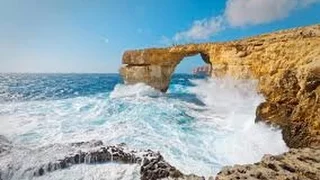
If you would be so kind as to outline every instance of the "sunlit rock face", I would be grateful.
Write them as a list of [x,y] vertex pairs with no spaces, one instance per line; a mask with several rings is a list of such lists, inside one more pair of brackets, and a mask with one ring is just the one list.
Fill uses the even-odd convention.
[[266,34],[235,41],[219,43],[192,44],[176,46],[165,48],[157,48],[138,50],[126,51],[123,56],[120,72],[126,83],[130,84],[139,82],[143,82],[151,86],[164,92],[168,89],[171,76],[178,64],[186,57],[201,54],[203,60],[207,63],[212,65],[212,76],[221,77],[229,74],[235,78],[247,78],[259,80],[258,89],[266,98],[266,102],[261,104],[257,109],[257,121],[262,120],[274,123],[281,126],[283,130],[284,139],[289,147],[320,147],[320,44],[320,25],[311,26],[280,31],[274,33]]

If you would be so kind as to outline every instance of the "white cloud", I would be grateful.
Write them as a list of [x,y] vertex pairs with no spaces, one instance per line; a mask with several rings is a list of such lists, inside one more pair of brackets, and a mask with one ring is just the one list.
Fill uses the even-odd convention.
[[174,37],[173,36],[173,41],[179,42],[183,41],[206,40],[214,35],[228,26],[231,27],[241,27],[251,25],[256,25],[268,23],[288,17],[290,13],[297,9],[306,7],[311,5],[315,3],[319,3],[320,0],[227,0],[226,7],[224,11],[221,15],[208,19],[198,20],[194,21],[192,26],[188,30],[176,33]]
[[225,12],[224,14],[229,25],[234,27],[250,25],[255,25],[267,23],[285,18],[289,16],[291,12],[296,9],[305,7],[310,5],[314,3],[320,2],[320,0],[228,0],[226,6]]
[[223,18],[220,16],[216,17],[212,17],[211,19],[208,19],[198,20],[194,22],[191,28],[185,31],[177,33],[174,37],[174,41],[189,40],[202,40],[210,38],[212,35],[222,30],[223,28]]
[[231,26],[236,26],[255,25],[269,22],[287,17],[292,10],[297,6],[297,0],[228,0],[227,3],[225,13],[226,19]]

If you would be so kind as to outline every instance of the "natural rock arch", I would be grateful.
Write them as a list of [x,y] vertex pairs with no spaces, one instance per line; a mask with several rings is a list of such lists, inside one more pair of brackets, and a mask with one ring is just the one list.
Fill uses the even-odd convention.
[[178,64],[183,61],[185,57],[195,56],[200,54],[203,61],[208,64],[211,64],[209,56],[205,51],[197,50],[190,50],[186,49],[182,51],[178,51],[173,50],[169,52],[165,49],[145,49],[147,50],[126,51],[123,56],[123,64],[127,64],[119,70],[122,76],[126,82],[131,84],[135,83],[142,82],[163,92],[167,91],[170,81],[172,75]]
[[156,48],[126,51],[123,56],[120,72],[126,83],[130,84],[142,82],[162,91],[165,92],[168,88],[171,76],[175,68],[184,57],[196,55],[200,53],[205,62],[212,64],[212,75],[219,76],[230,75],[236,78],[247,78],[259,80],[257,90],[265,96],[266,102],[260,104],[257,110],[257,120],[265,120],[280,125],[283,130],[283,137],[289,147],[320,147],[320,25],[310,26],[280,31],[273,33],[256,36],[241,40],[221,43],[190,44],[165,48]]

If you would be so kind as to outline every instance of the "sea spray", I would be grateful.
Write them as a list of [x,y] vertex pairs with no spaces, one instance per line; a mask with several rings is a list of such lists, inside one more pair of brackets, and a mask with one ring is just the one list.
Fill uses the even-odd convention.
[[[65,82],[72,82],[63,84],[65,89],[64,93],[48,97],[38,94],[33,99],[30,88],[20,92],[14,92],[15,88],[5,94],[7,99],[15,94],[20,93],[22,97],[28,97],[17,102],[5,99],[0,102],[0,132],[11,140],[13,144],[30,148],[40,147],[54,143],[65,143],[86,141],[94,139],[103,141],[108,144],[114,144],[125,143],[133,149],[150,149],[161,152],[165,159],[184,173],[191,173],[208,176],[216,174],[222,167],[226,165],[250,163],[259,161],[264,154],[278,154],[287,150],[281,136],[280,130],[261,123],[254,124],[255,110],[258,104],[263,102],[263,97],[256,92],[256,81],[241,81],[230,78],[220,79],[203,79],[193,80],[192,76],[184,75],[174,76],[170,85],[168,93],[161,93],[144,84],[128,85],[113,83],[115,76],[102,75],[98,77],[83,76],[81,81],[76,81],[81,78],[71,76],[63,76]],[[60,81],[52,89],[41,85],[59,79],[57,74],[53,77],[47,76],[41,79],[32,80],[35,76],[25,76],[27,82],[34,82],[37,89],[47,88],[46,92],[56,91]],[[102,82],[111,85],[106,90],[99,88]],[[83,87],[82,82],[90,82],[90,86]],[[94,166],[90,166],[90,171],[94,172]],[[8,86],[16,86],[8,81]],[[78,91],[78,95],[68,93]],[[24,167],[28,166],[28,162],[24,161]],[[99,170],[99,176],[105,173]],[[60,153],[69,152],[62,149]],[[54,174],[60,177],[59,171]],[[77,177],[84,177],[80,173]],[[40,84],[36,81],[45,81]],[[91,93],[85,93],[81,91],[88,91]],[[53,155],[49,151],[48,156]],[[100,81],[105,78],[105,82]],[[75,173],[70,173],[75,177]]]
[[197,86],[189,88],[191,93],[195,93],[197,97],[206,104],[207,110],[205,119],[203,118],[198,118],[199,121],[204,121],[205,124],[213,124],[214,127],[220,127],[215,129],[216,139],[210,143],[214,148],[215,155],[220,159],[222,164],[226,165],[252,163],[259,161],[264,154],[278,154],[288,149],[282,140],[282,136],[279,129],[267,125],[263,123],[254,123],[256,106],[264,101],[264,97],[256,92],[256,86],[257,82],[253,80],[235,80],[230,77],[219,79],[197,80],[191,81]]

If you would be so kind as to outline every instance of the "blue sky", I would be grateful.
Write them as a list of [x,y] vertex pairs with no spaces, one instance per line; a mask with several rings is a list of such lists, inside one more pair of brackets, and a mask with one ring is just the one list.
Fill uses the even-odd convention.
[[[0,72],[74,72],[81,73],[85,72],[112,73],[117,72],[120,66],[122,54],[125,50],[150,47],[160,47],[177,43],[223,41],[231,40],[281,29],[320,23],[320,0],[200,0],[79,0],[0,0]],[[189,72],[191,68],[201,61],[196,57],[185,61],[178,67],[178,72]]]

